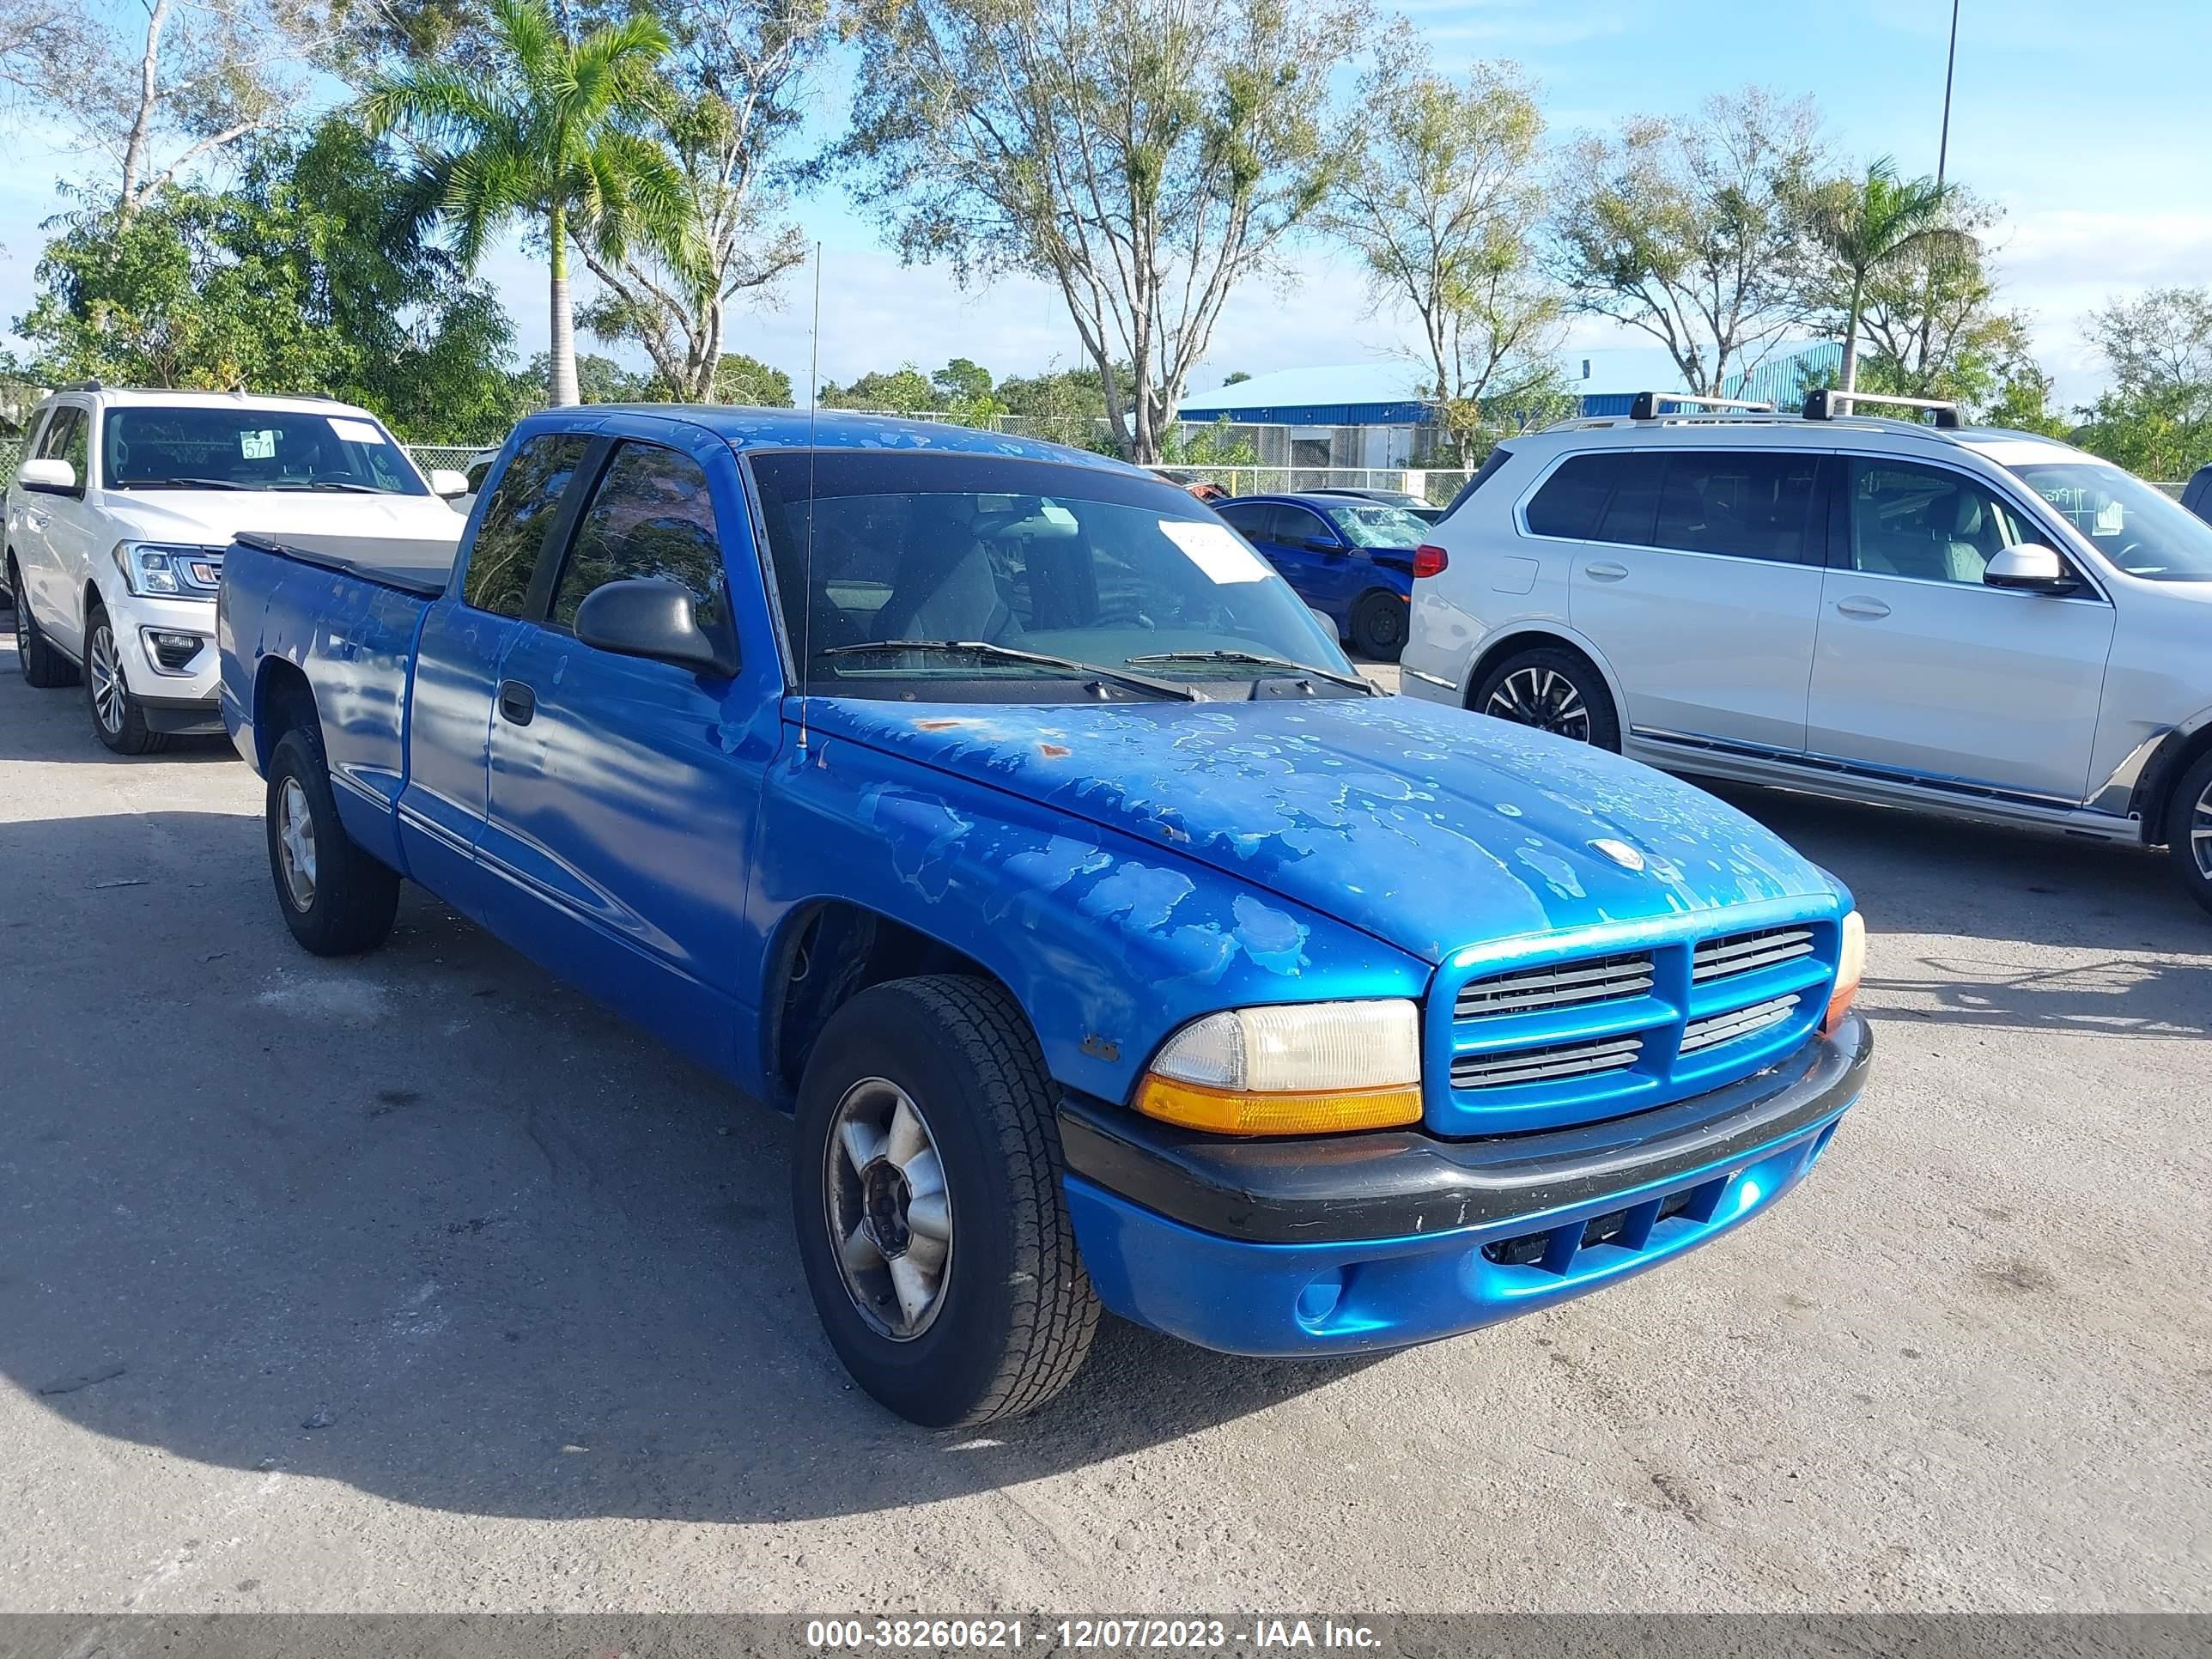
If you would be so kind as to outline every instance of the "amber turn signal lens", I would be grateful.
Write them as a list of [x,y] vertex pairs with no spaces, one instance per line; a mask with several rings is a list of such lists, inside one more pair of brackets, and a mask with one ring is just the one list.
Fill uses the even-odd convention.
[[1156,1075],[1145,1078],[1134,1100],[1139,1111],[1162,1121],[1212,1133],[1252,1136],[1330,1133],[1419,1123],[1423,1113],[1418,1085],[1376,1089],[1257,1093],[1218,1089]]
[[1844,919],[1837,975],[1834,987],[1821,1026],[1823,1036],[1833,1036],[1849,1011],[1857,993],[1863,970],[1866,949],[1866,930],[1861,915],[1855,909]]

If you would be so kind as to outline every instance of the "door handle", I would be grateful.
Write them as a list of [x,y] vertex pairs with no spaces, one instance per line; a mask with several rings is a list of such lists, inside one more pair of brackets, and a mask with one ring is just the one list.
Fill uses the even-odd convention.
[[534,717],[535,705],[534,691],[528,684],[514,680],[505,680],[501,683],[498,693],[498,705],[502,716],[515,725],[528,725]]
[[1891,615],[1891,607],[1886,603],[1872,598],[1855,597],[1838,601],[1835,608],[1842,614],[1856,617],[1876,619]]
[[1630,574],[1626,566],[1608,561],[1587,564],[1584,568],[1585,574],[1595,580],[1605,581],[1617,581],[1624,579]]

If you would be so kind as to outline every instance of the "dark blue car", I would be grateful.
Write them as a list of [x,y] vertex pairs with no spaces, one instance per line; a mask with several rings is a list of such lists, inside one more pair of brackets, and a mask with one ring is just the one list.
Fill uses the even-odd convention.
[[1416,574],[1432,574],[1443,563],[1442,551],[1432,550],[1416,559],[1429,525],[1407,508],[1345,495],[1319,493],[1243,497],[1218,505],[1216,511],[1263,554],[1304,600],[1334,623],[1340,636],[1368,657],[1395,661],[1406,641],[1413,582]]

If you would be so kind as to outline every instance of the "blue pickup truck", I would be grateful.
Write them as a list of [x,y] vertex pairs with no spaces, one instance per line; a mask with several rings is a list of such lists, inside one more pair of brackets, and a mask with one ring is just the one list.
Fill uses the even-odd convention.
[[921,1424],[971,1424],[1036,1407],[1070,1381],[1104,1310],[1219,1351],[1278,1357],[1376,1350],[1447,1336],[1603,1286],[1706,1241],[1773,1203],[1808,1170],[1866,1081],[1870,1037],[1853,1010],[1864,932],[1838,884],[1726,804],[1650,769],[1531,730],[1373,693],[1282,580],[1202,503],[1134,468],[1054,447],[915,422],[758,410],[595,407],[551,410],[521,423],[491,467],[457,551],[410,562],[383,544],[242,539],[228,551],[218,609],[223,719],[266,786],[268,849],[279,908],[301,945],[329,955],[377,945],[409,878],[797,1122],[791,1178],[798,1248],[829,1340],[866,1389]]

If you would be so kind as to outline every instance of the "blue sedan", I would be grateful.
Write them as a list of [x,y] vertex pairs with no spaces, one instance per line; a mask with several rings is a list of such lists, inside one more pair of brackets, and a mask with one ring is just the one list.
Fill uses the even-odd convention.
[[1215,511],[1263,554],[1307,604],[1334,623],[1340,635],[1365,656],[1395,661],[1406,640],[1413,580],[1443,568],[1443,551],[1423,545],[1427,523],[1405,508],[1352,497],[1317,494],[1242,497],[1218,504]]

